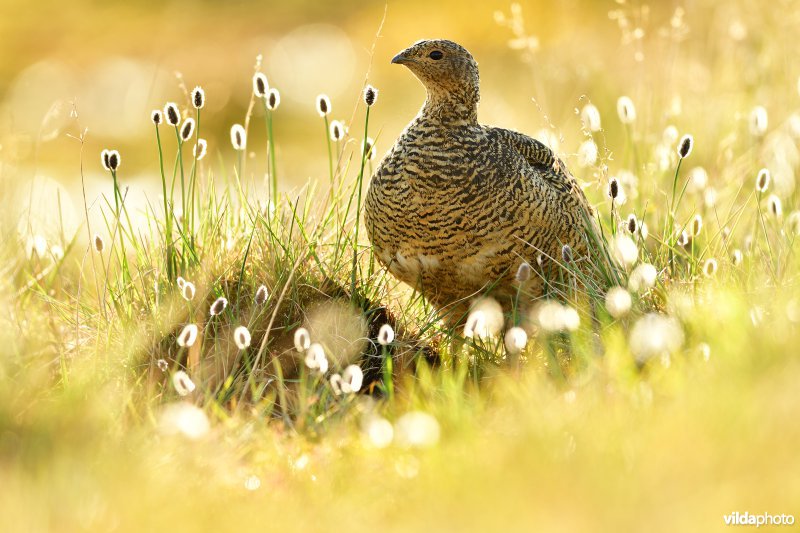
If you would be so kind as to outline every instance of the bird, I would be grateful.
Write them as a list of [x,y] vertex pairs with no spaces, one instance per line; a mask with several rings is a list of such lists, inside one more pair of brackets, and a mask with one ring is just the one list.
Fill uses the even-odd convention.
[[447,39],[420,40],[392,58],[391,63],[407,67],[426,88],[427,96],[422,107],[378,165],[370,179],[364,205],[364,221],[370,243],[379,262],[401,281],[420,291],[451,325],[463,321],[476,298],[489,295],[500,303],[504,311],[509,311],[519,290],[518,270],[523,262],[533,266],[534,274],[524,286],[529,301],[543,296],[549,278],[563,262],[586,254],[590,245],[586,231],[592,220],[592,209],[576,179],[553,151],[540,141],[515,131],[478,123],[480,92],[478,63],[464,47]]

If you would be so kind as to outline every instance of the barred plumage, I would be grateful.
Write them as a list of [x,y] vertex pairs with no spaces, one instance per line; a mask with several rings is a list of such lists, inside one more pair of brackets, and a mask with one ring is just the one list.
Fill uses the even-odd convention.
[[[365,224],[378,258],[396,277],[418,289],[439,308],[452,307],[451,320],[461,320],[469,298],[493,287],[492,293],[507,310],[516,291],[515,274],[522,259],[533,264],[540,252],[560,262],[562,245],[568,244],[577,256],[586,253],[585,225],[592,211],[576,180],[552,151],[541,142],[517,132],[478,124],[479,80],[477,64],[466,49],[447,39],[418,42],[391,60],[408,67],[427,88],[427,98],[418,116],[410,123],[372,176],[365,204]],[[542,277],[535,277],[525,286],[535,294],[542,292]]]

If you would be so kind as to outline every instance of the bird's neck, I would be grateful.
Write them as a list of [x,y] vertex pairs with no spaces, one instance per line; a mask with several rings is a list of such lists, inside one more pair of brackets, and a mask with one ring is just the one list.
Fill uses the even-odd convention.
[[426,100],[421,110],[420,115],[437,124],[447,127],[474,125],[478,124],[477,115],[477,110],[479,99],[477,90],[473,91],[447,92],[429,89]]

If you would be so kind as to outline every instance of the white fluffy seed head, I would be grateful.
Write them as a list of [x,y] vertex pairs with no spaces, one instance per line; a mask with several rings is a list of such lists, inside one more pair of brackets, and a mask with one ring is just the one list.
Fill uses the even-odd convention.
[[196,292],[196,288],[194,284],[190,282],[184,282],[182,289],[182,295],[185,300],[189,301],[193,300]]
[[776,195],[773,194],[769,196],[767,203],[769,213],[775,218],[781,218],[783,214],[782,205],[780,198]]
[[228,304],[227,298],[223,297],[218,297],[212,304],[209,310],[210,316],[217,316],[221,314],[226,308]]
[[198,337],[199,331],[197,325],[193,324],[187,324],[182,330],[178,336],[177,342],[180,347],[184,347],[188,348],[193,346],[196,341]]
[[186,142],[191,138],[194,133],[195,127],[195,120],[192,118],[187,118],[184,122],[180,129],[180,134],[182,141]]
[[239,124],[234,124],[231,128],[230,132],[231,142],[234,149],[238,151],[243,151],[246,146],[246,132],[243,126]]
[[256,72],[253,77],[253,92],[255,96],[259,98],[263,98],[267,95],[269,90],[269,86],[268,81],[266,75],[261,72]]
[[690,155],[692,151],[693,147],[693,136],[689,134],[685,134],[681,139],[679,143],[677,148],[677,152],[680,158],[684,159]]
[[800,236],[800,210],[795,210],[788,216],[787,221],[787,227],[790,234],[796,236]]
[[657,278],[657,269],[651,264],[647,263],[643,263],[639,265],[632,271],[628,281],[628,288],[635,292],[644,291],[650,289],[655,285]]
[[636,235],[639,229],[640,224],[635,214],[631,213],[627,218],[625,224],[625,228],[630,235]]
[[281,100],[280,96],[280,92],[275,88],[270,88],[270,89],[266,98],[267,106],[268,109],[274,111],[279,107]]
[[244,350],[250,346],[251,342],[251,335],[247,327],[242,325],[237,327],[234,331],[233,335],[234,341],[236,345],[239,350]]
[[578,163],[580,166],[585,168],[593,166],[597,162],[598,154],[598,150],[597,146],[593,140],[587,139],[580,144],[578,151]]
[[153,110],[151,113],[151,120],[156,126],[160,125],[163,121],[163,115],[161,110]]
[[687,192],[699,192],[704,190],[708,183],[708,173],[703,167],[699,166],[691,169],[688,174],[689,176],[687,187]]
[[329,130],[331,140],[338,142],[343,138],[345,133],[345,129],[342,123],[338,120],[333,120],[330,125]]
[[304,360],[306,365],[309,369],[317,371],[322,374],[326,373],[329,365],[324,349],[320,343],[313,343],[307,348]]
[[254,300],[255,304],[260,306],[264,304],[268,298],[268,291],[265,285],[261,284],[258,288],[255,294]]
[[309,332],[306,328],[300,327],[295,330],[294,337],[294,344],[295,348],[298,352],[302,353],[309,349],[311,345],[311,340]]
[[621,190],[621,186],[617,178],[611,178],[608,185],[607,194],[612,200],[616,200],[620,196]]
[[750,113],[749,125],[750,133],[754,136],[758,137],[762,136],[766,133],[768,126],[768,114],[766,109],[762,106],[756,106]]
[[737,248],[732,251],[731,256],[731,261],[734,266],[738,266],[742,263],[744,258],[741,250]]
[[192,104],[195,109],[202,109],[205,104],[205,95],[204,91],[200,86],[196,86],[193,90],[191,94],[192,100]]
[[346,393],[355,393],[359,391],[363,384],[363,372],[359,365],[352,364],[347,366],[342,373],[342,391]]
[[193,154],[196,160],[198,161],[202,160],[205,156],[207,152],[207,140],[200,138],[195,145],[193,150]]
[[384,324],[380,327],[377,339],[379,344],[383,346],[389,345],[394,341],[395,335],[394,331],[391,325],[387,323],[388,324]]
[[692,219],[690,225],[692,236],[697,237],[700,233],[703,226],[703,220],[701,214],[696,214]]
[[367,85],[364,90],[363,97],[365,103],[369,108],[376,102],[378,94],[378,90],[371,85]]
[[376,156],[376,151],[374,143],[374,139],[367,137],[367,139],[362,142],[362,148],[361,146],[362,152],[367,160],[374,160]]
[[718,267],[717,261],[713,258],[710,258],[704,261],[703,268],[703,273],[707,278],[711,278],[716,274]]
[[619,233],[613,238],[612,248],[613,254],[616,260],[622,265],[626,267],[632,266],[637,261],[639,253],[638,247],[631,237],[623,233]]
[[770,171],[766,168],[762,168],[759,172],[757,176],[756,183],[756,190],[761,193],[763,193],[767,191],[769,187],[771,178]]
[[488,336],[488,331],[485,314],[482,310],[476,310],[469,313],[464,329],[464,337],[468,338],[472,338],[476,337],[480,339],[484,338]]
[[331,111],[331,104],[330,100],[328,96],[324,94],[319,94],[316,99],[316,109],[318,114],[322,117],[327,116]]
[[527,261],[523,261],[519,266],[515,276],[515,280],[519,283],[524,283],[528,281],[531,277],[532,273],[532,267]]
[[167,124],[173,126],[177,126],[180,122],[181,116],[177,104],[170,102],[165,105],[164,111],[164,115],[166,119]]
[[504,338],[504,343],[508,353],[514,355],[519,353],[524,350],[527,344],[528,338],[527,334],[524,329],[517,327],[513,327],[506,331]]
[[609,289],[606,295],[605,302],[606,308],[611,316],[615,318],[621,317],[628,313],[632,305],[632,299],[630,293],[623,287],[616,286]]
[[186,396],[192,393],[196,387],[194,383],[185,371],[179,370],[174,373],[172,377],[172,383],[179,396]]
[[590,103],[585,105],[581,111],[581,119],[586,129],[591,132],[598,132],[601,128],[601,119],[599,111],[597,107]]
[[655,313],[650,313],[639,319],[634,325],[630,332],[629,347],[639,362],[644,362],[653,357],[676,352],[684,343],[684,333],[680,324],[676,319]]
[[628,96],[621,96],[617,102],[617,110],[620,121],[624,124],[630,124],[636,121],[636,110],[633,102]]

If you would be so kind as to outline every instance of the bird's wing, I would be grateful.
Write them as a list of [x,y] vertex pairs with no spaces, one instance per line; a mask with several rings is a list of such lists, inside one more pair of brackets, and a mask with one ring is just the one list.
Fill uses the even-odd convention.
[[582,190],[574,177],[568,170],[565,164],[554,154],[552,150],[540,141],[518,132],[501,128],[491,128],[497,139],[508,146],[522,156],[530,166],[537,170],[539,175],[551,186],[562,192],[574,195],[585,200]]

